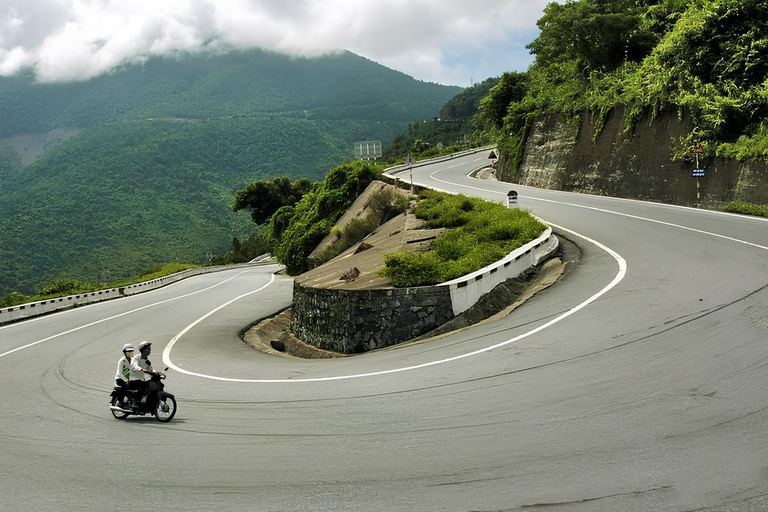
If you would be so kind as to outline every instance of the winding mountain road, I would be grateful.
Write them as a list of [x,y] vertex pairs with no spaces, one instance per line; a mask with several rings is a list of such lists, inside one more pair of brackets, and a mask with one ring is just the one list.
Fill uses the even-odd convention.
[[[87,511],[138,509],[222,511],[364,510],[369,511],[768,511],[768,220],[642,202],[542,190],[466,177],[488,159],[485,152],[413,169],[413,182],[502,201],[511,187],[520,193],[520,205],[553,225],[582,251],[579,262],[552,287],[538,294],[505,319],[430,342],[343,359],[306,361],[272,357],[248,348],[237,335],[247,324],[290,305],[292,282],[267,265],[203,275],[155,291],[0,327],[0,510]],[[116,421],[108,411],[108,395],[122,344],[152,340],[154,367],[171,366],[166,387],[178,397],[179,411],[166,425],[147,417]]]

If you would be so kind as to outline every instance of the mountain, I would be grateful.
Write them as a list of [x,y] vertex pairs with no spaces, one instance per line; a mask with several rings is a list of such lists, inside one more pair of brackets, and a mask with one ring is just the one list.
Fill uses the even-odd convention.
[[322,178],[328,169],[353,157],[353,142],[360,140],[388,141],[414,121],[434,116],[461,88],[422,82],[348,52],[314,59],[294,58],[261,50],[213,55],[193,55],[182,58],[151,58],[141,65],[128,66],[84,83],[37,83],[31,74],[0,78],[0,297],[14,290],[28,293],[55,278],[66,277],[92,281],[127,276],[155,263],[169,261],[203,262],[208,254],[225,252],[232,238],[250,229],[247,215],[230,211],[235,192],[251,182],[277,176]]

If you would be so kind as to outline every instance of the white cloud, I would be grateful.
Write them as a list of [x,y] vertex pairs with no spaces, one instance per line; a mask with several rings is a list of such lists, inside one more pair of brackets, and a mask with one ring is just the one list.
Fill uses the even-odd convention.
[[526,65],[531,60],[523,46],[537,34],[535,24],[549,0],[312,0],[0,0],[0,71],[0,75],[14,74],[23,68],[33,68],[41,81],[88,79],[121,64],[145,60],[148,56],[180,52],[194,52],[213,47],[262,48],[300,56],[316,56],[345,49],[423,80],[462,85]]

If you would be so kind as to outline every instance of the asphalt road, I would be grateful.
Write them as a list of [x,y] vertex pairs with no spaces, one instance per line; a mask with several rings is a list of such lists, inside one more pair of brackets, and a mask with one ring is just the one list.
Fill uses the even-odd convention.
[[[573,271],[503,320],[428,343],[338,360],[305,361],[271,357],[246,347],[237,335],[248,324],[290,304],[291,279],[272,275],[275,265],[199,276],[152,292],[0,327],[0,510],[91,511],[135,509],[244,511],[341,510],[404,511],[759,511],[768,510],[768,226],[765,220],[663,205],[534,189],[466,178],[468,172],[488,159],[484,153],[414,170],[414,182],[502,201],[512,187],[520,193],[520,205],[552,224],[581,248],[581,258]],[[155,367],[171,366],[165,388],[178,396],[179,412],[168,425],[149,418],[112,419],[107,400],[122,344],[152,340]]]

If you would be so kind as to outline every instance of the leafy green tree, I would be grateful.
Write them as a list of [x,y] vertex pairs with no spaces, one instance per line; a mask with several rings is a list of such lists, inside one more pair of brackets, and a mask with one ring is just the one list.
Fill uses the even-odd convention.
[[478,124],[483,127],[489,130],[500,129],[503,125],[505,116],[507,116],[510,104],[519,102],[526,96],[528,89],[528,73],[506,72],[501,77],[497,84],[491,88],[487,96],[482,99],[480,103],[478,115]]
[[283,206],[275,212],[270,221],[269,241],[276,259],[285,265],[289,273],[296,274],[307,270],[307,257],[327,234],[338,219],[378,174],[378,169],[369,162],[359,161],[344,164],[329,171],[324,181],[303,196],[295,206]]
[[454,120],[470,119],[475,116],[478,111],[481,101],[496,84],[501,80],[497,77],[491,77],[466,89],[449,100],[441,109],[440,116],[443,121]]
[[541,31],[539,36],[526,47],[536,56],[536,65],[545,67],[565,60],[576,61],[583,73],[592,70],[610,71],[617,68],[626,61],[640,61],[650,52],[657,42],[657,36],[643,24],[643,15],[646,11],[648,2],[635,0],[569,0],[562,4],[552,2],[546,7],[544,16],[538,20],[537,25]]
[[264,224],[280,208],[284,206],[294,206],[312,187],[312,183],[306,178],[300,178],[293,182],[287,177],[280,177],[264,181],[260,181],[249,184],[246,188],[238,191],[234,201],[233,211],[238,211],[242,209],[250,209],[252,220],[257,224]]

